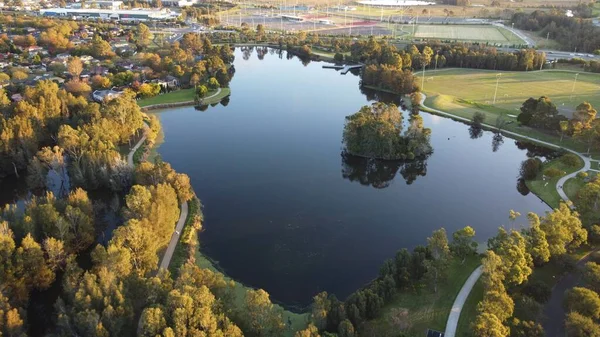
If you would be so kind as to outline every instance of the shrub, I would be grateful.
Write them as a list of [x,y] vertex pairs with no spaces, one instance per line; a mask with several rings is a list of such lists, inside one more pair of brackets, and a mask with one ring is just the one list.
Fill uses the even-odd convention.
[[557,257],[557,262],[559,266],[559,269],[564,273],[569,273],[575,271],[576,267],[577,260],[575,257],[568,255],[564,254]]
[[568,166],[571,167],[575,167],[579,166],[580,160],[578,156],[572,153],[570,153],[563,155],[560,159],[560,160],[563,164]]
[[520,174],[521,178],[525,179],[526,180],[530,180],[535,179],[537,175],[541,170],[542,166],[542,161],[538,158],[529,158],[521,163]]
[[565,174],[566,172],[560,170],[552,167],[545,170],[544,171],[544,176],[546,176],[550,178],[556,178],[561,176]]
[[577,178],[582,179],[582,180],[587,178],[588,177],[588,173],[586,172],[582,172],[584,171],[580,172],[577,174]]
[[523,289],[523,294],[534,299],[536,301],[540,303],[545,303],[550,298],[551,294],[551,288],[546,284],[542,282],[532,280],[525,285]]
[[343,54],[339,53],[336,53],[334,56],[334,61],[337,62],[343,62],[344,58]]

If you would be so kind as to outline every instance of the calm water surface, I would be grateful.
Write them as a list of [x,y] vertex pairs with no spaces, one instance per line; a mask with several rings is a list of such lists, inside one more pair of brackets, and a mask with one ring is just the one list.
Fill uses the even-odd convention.
[[232,277],[251,286],[265,288],[275,300],[290,304],[307,305],[316,293],[325,290],[343,298],[376,276],[382,261],[393,256],[398,249],[423,244],[434,229],[445,227],[449,234],[467,225],[474,227],[480,242],[495,234],[498,226],[509,225],[508,210],[513,209],[525,214],[530,211],[541,213],[550,209],[532,194],[522,195],[517,189],[518,166],[528,154],[508,138],[494,144],[492,132],[484,132],[480,138],[472,139],[467,125],[422,112],[425,126],[432,128],[433,155],[426,160],[406,164],[389,162],[377,163],[341,156],[341,142],[344,118],[371,101],[359,90],[359,78],[350,74],[343,76],[334,70],[322,69],[323,63],[311,63],[305,66],[297,60],[268,54],[261,61],[254,52],[247,60],[237,51],[229,103],[200,112],[191,107],[173,109],[159,113],[166,140],[159,149],[160,154],[179,171],[190,175],[194,188],[204,205],[205,223],[201,238],[202,250],[213,259]]

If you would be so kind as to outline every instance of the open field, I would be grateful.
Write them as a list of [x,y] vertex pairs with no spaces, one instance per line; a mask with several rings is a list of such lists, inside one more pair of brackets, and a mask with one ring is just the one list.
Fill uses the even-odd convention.
[[[526,99],[532,97],[537,98],[544,95],[549,97],[557,105],[560,112],[570,118],[575,107],[583,101],[587,101],[596,107],[600,107],[600,74],[586,73],[580,72],[578,76],[574,91],[572,91],[576,73],[565,71],[554,71],[550,70],[523,72],[513,72],[467,69],[443,69],[445,70],[429,71],[425,72],[425,81],[423,91],[429,96],[444,95],[454,103],[459,105],[454,109],[460,109],[461,101],[463,106],[474,105],[481,105],[484,109],[496,110],[515,115],[519,113],[518,109]],[[498,85],[496,104],[492,106],[496,82],[496,76],[501,73]],[[438,107],[437,108],[453,113],[454,108],[449,111],[444,108]]]
[[[360,336],[376,336],[380,337],[393,336],[398,336],[400,331],[406,330],[408,336],[423,336],[425,331],[429,328],[440,331],[444,331],[450,310],[459,291],[471,273],[480,263],[480,256],[470,256],[463,264],[457,259],[452,260],[448,269],[448,277],[438,285],[438,292],[434,293],[430,287],[414,290],[408,290],[397,295],[395,299],[383,308],[382,313],[379,318],[366,323],[361,330]],[[394,324],[392,315],[399,312],[395,310],[405,311],[406,315],[397,319],[408,326],[404,329]],[[465,306],[464,310],[472,311]]]
[[447,40],[476,41],[482,41],[494,43],[519,43],[523,41],[509,31],[495,26],[487,25],[417,25],[414,37],[417,38],[421,38]]

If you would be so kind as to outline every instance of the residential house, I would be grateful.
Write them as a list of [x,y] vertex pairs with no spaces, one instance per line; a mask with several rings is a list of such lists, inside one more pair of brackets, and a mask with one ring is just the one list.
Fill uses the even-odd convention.
[[101,103],[102,102],[109,101],[122,95],[124,93],[121,91],[116,91],[112,89],[107,89],[109,90],[97,90],[92,93],[92,98],[96,101]]

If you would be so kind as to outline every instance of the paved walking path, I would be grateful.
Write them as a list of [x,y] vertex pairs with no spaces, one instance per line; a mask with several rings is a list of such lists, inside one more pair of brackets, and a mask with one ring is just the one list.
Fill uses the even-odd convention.
[[[182,202],[180,207],[181,209],[179,218],[174,231],[172,235],[171,239],[160,264],[160,269],[168,269],[175,248],[179,240],[180,234],[187,218],[188,212],[188,206],[187,202]],[[144,134],[142,137],[130,151],[127,156],[127,162],[130,167],[134,168],[134,163],[133,158],[135,153],[138,149],[144,143],[146,139],[146,130],[148,129],[148,125],[144,123],[143,130]],[[219,93],[220,89],[219,90],[215,95]]]
[[130,151],[127,156],[127,161],[128,165],[132,168],[134,168],[134,163],[133,158],[135,153],[138,149],[145,141],[147,137],[146,134],[147,128],[148,130],[148,125],[145,123],[143,123],[143,130],[142,132],[144,133],[141,139],[135,145]]
[[466,281],[457,296],[454,302],[449,315],[447,322],[444,337],[455,337],[455,335],[462,308],[472,289],[482,273],[482,266],[478,266],[472,273]]
[[175,231],[172,235],[171,239],[160,264],[160,269],[168,269],[169,265],[175,249],[180,237],[180,234],[185,224],[187,218],[188,212],[188,205],[186,201],[181,204],[181,210],[179,219],[176,225]]
[[[462,288],[454,302],[447,322],[445,333],[445,337],[455,337],[457,325],[464,304],[474,285],[481,275],[481,265],[471,274]],[[579,170],[563,177],[558,181],[556,187],[557,191],[563,200],[570,201],[563,189],[564,183],[569,179],[574,177],[580,172],[587,172],[591,166],[591,159],[576,151],[558,145],[515,133],[510,131],[502,130],[502,134],[514,136],[521,139],[525,139],[530,141],[550,147],[567,151],[577,155],[584,161],[584,166]],[[438,114],[469,123],[473,122],[470,119],[458,116],[436,109],[425,106],[424,103],[426,95],[422,94],[421,106],[422,106]],[[491,129],[497,129],[493,126],[488,124],[481,124],[485,127]]]

